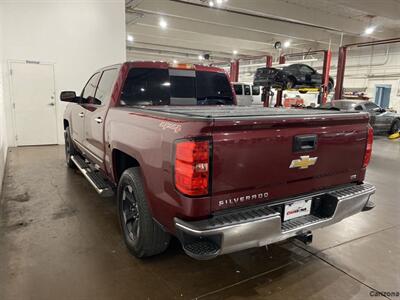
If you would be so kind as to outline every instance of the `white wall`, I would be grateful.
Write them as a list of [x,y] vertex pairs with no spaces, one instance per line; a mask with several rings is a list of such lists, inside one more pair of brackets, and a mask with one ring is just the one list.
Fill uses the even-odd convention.
[[366,93],[373,101],[375,97],[376,85],[381,84],[386,84],[391,85],[390,106],[400,112],[400,46],[396,44],[394,44],[387,46],[378,46],[365,48],[361,51],[349,50],[349,58],[347,61],[347,66],[345,72],[345,76],[344,87],[348,88],[367,87]]
[[63,129],[62,118],[65,105],[58,100],[60,91],[65,90],[74,90],[79,92],[92,73],[103,66],[126,61],[125,34],[125,9],[123,0],[94,0],[88,1],[58,0],[50,1],[29,0],[25,1],[0,1],[3,11],[0,21],[3,25],[3,61],[4,97],[6,108],[8,142],[11,147],[15,145],[15,131],[11,106],[9,86],[9,62],[16,60],[29,60],[55,63],[55,80],[58,122],[58,142],[63,144]]
[[7,152],[7,137],[5,117],[5,112],[3,92],[3,80],[2,75],[3,65],[2,54],[3,56],[2,47],[2,38],[3,28],[1,20],[2,20],[2,8],[0,4],[0,194],[1,196],[3,178],[4,174],[5,164]]

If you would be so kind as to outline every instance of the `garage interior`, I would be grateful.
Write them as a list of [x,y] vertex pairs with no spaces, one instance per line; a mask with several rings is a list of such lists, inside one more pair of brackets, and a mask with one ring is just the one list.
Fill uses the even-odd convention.
[[134,258],[125,247],[118,221],[115,198],[101,198],[80,173],[67,168],[65,161],[63,116],[66,104],[59,100],[61,90],[80,92],[91,74],[102,67],[126,61],[163,61],[173,64],[185,63],[216,66],[225,69],[232,81],[252,85],[256,69],[263,67],[280,67],[292,64],[307,64],[327,79],[334,78],[335,87],[328,92],[327,81],[318,87],[282,90],[273,88],[263,104],[261,92],[253,97],[253,104],[262,110],[267,106],[284,106],[292,99],[300,99],[304,106],[316,107],[343,98],[353,101],[369,100],[384,109],[383,114],[400,112],[400,2],[396,0],[322,0],[318,1],[306,0],[160,0],[68,1],[50,2],[34,1],[0,1],[0,299],[242,299],[368,299],[379,293],[381,298],[396,299],[400,294],[400,206],[398,202],[400,191],[400,138],[388,139],[389,133],[375,136],[371,161],[366,174],[366,181],[377,188],[374,196],[375,208],[348,218],[334,225],[313,231],[313,243],[306,245],[296,239],[224,255],[205,261],[195,260],[186,255],[177,239],[173,238],[165,253],[145,259]]

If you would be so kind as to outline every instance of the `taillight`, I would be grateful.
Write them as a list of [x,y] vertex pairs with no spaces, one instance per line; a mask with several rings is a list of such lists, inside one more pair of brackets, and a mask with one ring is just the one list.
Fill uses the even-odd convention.
[[364,158],[363,164],[363,168],[366,168],[368,165],[370,161],[372,152],[373,136],[373,129],[369,124],[368,126],[368,130],[367,143]]
[[207,195],[209,191],[209,168],[210,146],[209,141],[201,140],[203,141],[184,140],[186,141],[178,141],[175,146],[175,185],[178,190],[185,195],[196,196]]

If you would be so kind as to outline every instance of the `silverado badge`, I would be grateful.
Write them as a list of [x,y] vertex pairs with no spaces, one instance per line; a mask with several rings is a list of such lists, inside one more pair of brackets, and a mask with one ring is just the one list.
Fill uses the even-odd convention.
[[289,168],[293,168],[306,169],[315,164],[318,158],[319,157],[311,157],[308,155],[304,156],[300,156],[300,159],[296,159],[292,160],[291,164],[290,164]]

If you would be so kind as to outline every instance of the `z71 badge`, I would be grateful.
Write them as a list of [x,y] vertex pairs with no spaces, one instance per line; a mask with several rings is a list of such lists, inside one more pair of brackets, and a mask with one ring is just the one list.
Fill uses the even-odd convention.
[[292,160],[291,164],[290,164],[289,168],[293,168],[306,169],[316,164],[318,157],[311,157],[308,155],[304,156],[300,156],[300,159],[298,159]]

